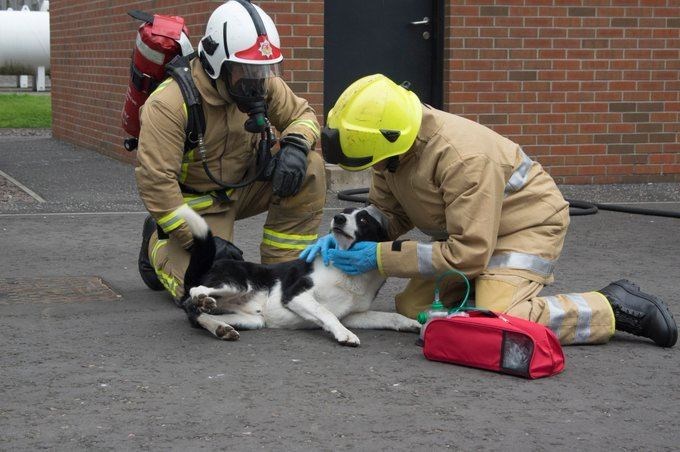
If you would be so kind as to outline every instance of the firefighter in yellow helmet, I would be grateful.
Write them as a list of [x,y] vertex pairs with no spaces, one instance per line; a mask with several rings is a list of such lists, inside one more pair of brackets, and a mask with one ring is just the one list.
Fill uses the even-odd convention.
[[[641,292],[638,286],[626,280],[617,281],[598,291],[539,297],[540,289],[553,281],[553,270],[562,249],[569,222],[568,205],[551,177],[524,153],[519,145],[472,121],[421,104],[415,94],[379,74],[361,78],[346,89],[328,115],[327,125],[322,131],[322,149],[326,160],[350,171],[373,167],[368,208],[387,225],[391,242],[360,242],[348,251],[337,250],[331,236],[322,237],[300,255],[308,260],[319,254],[347,273],[356,274],[377,268],[386,276],[411,278],[405,290],[396,296],[396,311],[412,318],[429,307],[433,297],[435,278],[450,269],[462,271],[474,282],[476,306],[517,316],[550,326],[563,344],[607,343],[616,329],[649,338],[661,346],[670,347],[677,341],[677,326],[666,305],[656,297]],[[403,241],[397,238],[415,227],[432,237],[432,242]],[[449,285],[442,299],[454,301],[455,285]]]
[[[204,147],[186,149],[188,119],[187,106],[177,81],[169,78],[159,86],[142,107],[136,179],[140,196],[150,214],[144,224],[138,266],[143,282],[153,290],[167,290],[178,302],[183,296],[183,279],[193,241],[189,228],[177,214],[179,208],[187,204],[204,217],[215,235],[217,253],[237,258],[241,255],[225,241],[233,240],[234,221],[267,211],[260,250],[262,263],[272,263],[295,259],[304,246],[315,242],[325,200],[326,186],[323,159],[313,149],[320,132],[315,113],[306,100],[296,96],[279,76],[282,57],[278,32],[272,20],[261,8],[244,0],[230,0],[217,7],[208,20],[205,34],[198,47],[198,57],[190,61],[190,76],[198,92],[205,121]],[[269,123],[282,134],[276,155],[263,164],[258,147],[262,133],[269,133]]]

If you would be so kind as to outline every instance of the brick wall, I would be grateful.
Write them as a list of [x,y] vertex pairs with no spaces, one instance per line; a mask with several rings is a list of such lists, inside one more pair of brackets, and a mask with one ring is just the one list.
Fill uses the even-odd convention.
[[[595,183],[665,181],[680,181],[680,0],[502,0],[494,1],[446,0],[445,75],[445,109],[478,121],[522,144],[527,153],[541,162],[560,183]],[[51,2],[53,129],[55,137],[123,159],[133,160],[122,148],[123,133],[119,117],[128,76],[128,66],[137,24],[124,13],[131,8],[185,16],[195,43],[202,34],[208,16],[220,1],[139,0],[135,1],[74,0]],[[275,19],[283,42],[284,76],[296,93],[308,99],[317,112],[323,113],[323,0],[273,1],[256,2]]]
[[[122,144],[125,134],[120,124],[120,114],[128,81],[130,58],[139,23],[128,16],[125,12],[136,9],[163,14],[176,14],[185,18],[195,47],[203,34],[208,16],[222,1],[145,0],[141,1],[68,0],[50,2],[52,99],[53,105],[53,136],[122,160],[133,161],[134,155],[123,150]],[[277,1],[255,2],[275,19],[283,45],[285,79],[297,94],[307,99],[317,112],[323,112],[323,1]]]
[[510,0],[490,2],[460,0],[451,3],[447,11],[448,31],[445,47],[448,55],[445,73],[446,109],[485,124],[521,144],[527,153],[545,165],[557,181],[563,183],[591,183],[680,181],[680,146],[677,141],[680,130],[680,0],[602,0],[584,1]]

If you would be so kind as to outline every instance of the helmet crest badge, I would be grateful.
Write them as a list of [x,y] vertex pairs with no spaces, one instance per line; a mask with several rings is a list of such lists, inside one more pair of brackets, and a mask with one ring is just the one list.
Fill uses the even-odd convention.
[[269,41],[265,38],[260,44],[259,50],[262,56],[268,58],[272,57],[273,53],[273,51]]

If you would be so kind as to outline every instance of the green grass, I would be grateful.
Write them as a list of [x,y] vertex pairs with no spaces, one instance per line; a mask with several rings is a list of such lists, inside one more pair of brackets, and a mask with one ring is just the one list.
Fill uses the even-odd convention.
[[0,128],[51,128],[51,95],[9,94],[0,94]]

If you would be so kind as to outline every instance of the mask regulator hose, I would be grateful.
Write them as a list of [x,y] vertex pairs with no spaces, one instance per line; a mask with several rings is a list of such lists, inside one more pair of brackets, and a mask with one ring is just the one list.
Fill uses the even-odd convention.
[[258,146],[257,165],[256,174],[252,177],[242,182],[230,184],[223,181],[214,176],[208,167],[207,158],[207,152],[205,146],[203,133],[197,127],[198,132],[197,137],[199,155],[201,159],[202,165],[206,174],[211,181],[222,188],[227,189],[235,189],[247,186],[258,180],[262,180],[262,176],[270,166],[271,160],[277,158],[271,156],[271,150],[276,142],[274,135],[271,129],[271,125],[268,119],[264,117],[265,124],[261,131],[261,137]]
[[248,131],[255,133],[260,132],[261,138],[258,147],[256,170],[256,174],[251,178],[242,182],[232,184],[222,181],[213,175],[208,166],[204,136],[205,121],[201,105],[201,96],[191,78],[189,58],[177,54],[166,66],[166,73],[174,79],[178,84],[189,112],[188,118],[191,123],[187,130],[188,141],[197,145],[199,153],[205,173],[212,182],[224,189],[232,189],[241,188],[251,184],[262,177],[267,169],[271,170],[275,157],[271,157],[271,150],[276,142],[270,123],[266,115],[266,105],[263,101],[257,104],[246,123]]

